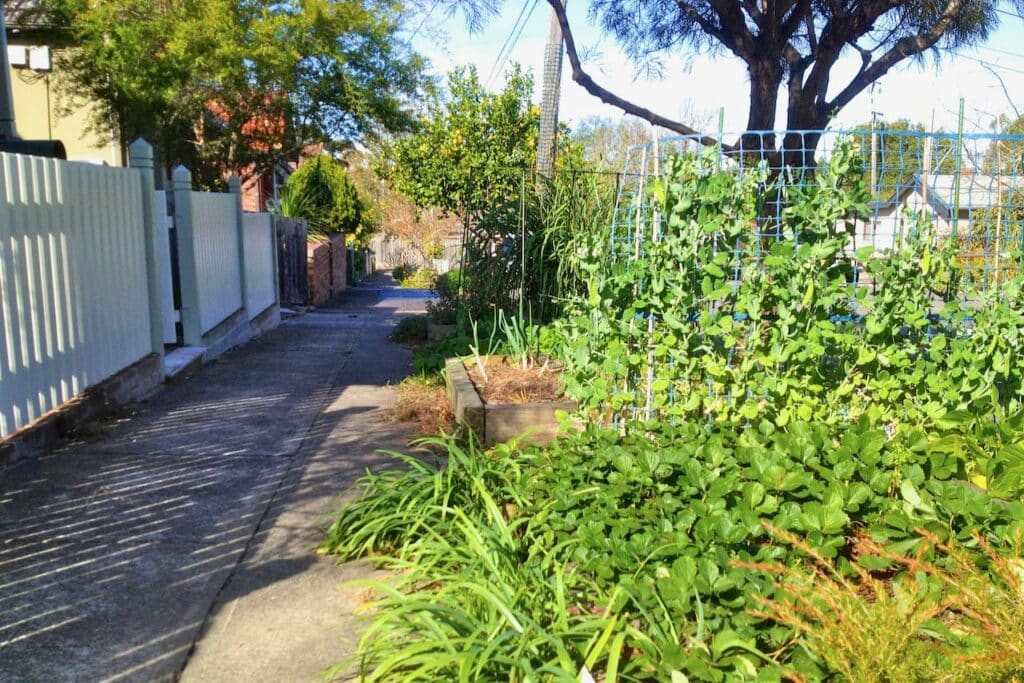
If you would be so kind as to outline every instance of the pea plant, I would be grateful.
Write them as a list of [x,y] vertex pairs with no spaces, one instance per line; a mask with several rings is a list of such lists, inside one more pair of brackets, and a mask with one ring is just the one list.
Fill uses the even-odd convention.
[[982,419],[1021,407],[1024,363],[1016,349],[1024,324],[1020,278],[1006,283],[998,293],[973,293],[970,299],[981,305],[964,305],[965,284],[956,256],[956,241],[940,234],[927,214],[908,216],[906,233],[887,251],[856,244],[855,224],[866,217],[868,197],[857,153],[849,146],[840,146],[812,177],[793,184],[761,167],[721,172],[715,154],[671,157],[648,192],[654,208],[639,212],[631,253],[623,257],[601,238],[592,238],[578,251],[579,271],[587,274],[586,295],[575,298],[560,326],[568,389],[585,407],[609,420],[702,419],[740,425],[767,418],[782,428],[792,421],[846,422],[865,414],[878,423],[927,425],[961,421],[966,413]]

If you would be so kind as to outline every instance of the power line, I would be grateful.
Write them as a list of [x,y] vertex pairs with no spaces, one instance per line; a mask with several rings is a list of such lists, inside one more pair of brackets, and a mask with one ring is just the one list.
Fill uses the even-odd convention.
[[489,84],[494,75],[496,69],[517,30],[519,24],[528,8],[528,3],[523,3],[520,12],[515,21],[509,34],[503,43],[496,57],[485,83],[485,86]]
[[485,82],[485,88],[489,87],[494,77],[501,73],[516,44],[517,44],[539,1],[540,0],[533,0],[532,4],[524,3],[519,15],[496,58],[495,62]]
[[983,50],[1020,59],[1024,59],[1024,53],[1016,52],[982,45],[974,46],[973,49]]
[[997,8],[993,8],[995,12],[1017,19],[1024,19],[1019,12],[1013,12],[995,7]]
[[410,36],[409,41],[411,42],[419,33],[424,27],[431,17],[441,0],[434,0],[424,17]]
[[954,56],[976,62],[991,69],[997,69],[1002,71],[1020,74],[1024,74],[1024,70],[993,63],[983,59],[967,55],[957,52],[952,52]]

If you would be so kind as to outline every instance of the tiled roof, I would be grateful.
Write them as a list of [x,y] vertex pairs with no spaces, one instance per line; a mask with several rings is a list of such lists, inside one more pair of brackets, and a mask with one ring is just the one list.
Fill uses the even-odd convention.
[[39,4],[39,0],[4,0],[4,17],[8,30],[23,28],[37,28],[45,25],[45,23],[40,15],[32,10],[38,9]]

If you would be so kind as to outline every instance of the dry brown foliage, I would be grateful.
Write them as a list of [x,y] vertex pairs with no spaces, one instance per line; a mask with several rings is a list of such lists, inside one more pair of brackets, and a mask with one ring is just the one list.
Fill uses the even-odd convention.
[[[841,572],[836,565],[794,535],[764,524],[774,536],[797,548],[809,559],[802,565],[734,563],[739,567],[774,575],[775,597],[754,596],[760,607],[750,613],[792,628],[803,645],[818,656],[845,681],[1024,681],[1024,566],[1019,558],[1022,544],[1019,539],[1008,555],[998,553],[981,537],[976,538],[981,552],[970,552],[921,530],[922,543],[911,557],[890,551],[864,534],[854,539],[854,556],[878,558],[888,563],[890,569],[873,573],[853,561],[851,574]],[[791,679],[804,680],[794,672]]]
[[442,433],[447,434],[452,433],[454,417],[445,387],[419,377],[410,377],[397,386],[397,396],[394,404],[385,413],[383,418],[387,421],[408,423],[412,425],[419,436],[436,436]]

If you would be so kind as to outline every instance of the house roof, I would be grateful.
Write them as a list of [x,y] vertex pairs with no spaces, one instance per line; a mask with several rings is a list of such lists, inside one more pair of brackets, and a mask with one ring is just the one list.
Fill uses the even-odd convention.
[[5,23],[9,35],[14,34],[46,31],[55,28],[48,20],[45,14],[40,11],[41,5],[40,0],[4,0],[3,5]]
[[[957,176],[953,174],[930,174],[927,179],[927,194],[929,202],[944,211],[947,215],[951,215],[955,206],[962,210],[970,211],[996,206],[1004,200],[1000,196],[1009,189],[1022,187],[1024,179],[1014,176],[969,173],[960,175],[959,194],[957,194]],[[924,191],[925,184],[921,174],[915,174],[898,188],[888,200],[877,202],[875,207],[878,211],[896,207],[907,195],[914,191]]]
[[29,17],[30,11],[38,6],[38,0],[4,0],[4,18],[8,29],[12,29],[20,27],[25,22],[30,21]]

